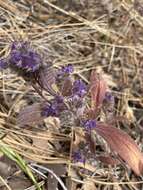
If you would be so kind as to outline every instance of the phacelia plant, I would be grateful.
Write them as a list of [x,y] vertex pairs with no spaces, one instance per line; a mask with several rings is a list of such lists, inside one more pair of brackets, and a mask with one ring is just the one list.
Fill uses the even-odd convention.
[[[25,42],[14,42],[11,47],[10,54],[7,58],[0,60],[0,68],[5,69],[8,67],[13,68],[18,72],[20,71],[24,77],[31,76],[33,79],[33,86],[41,96],[41,102],[25,107],[18,115],[17,122],[20,126],[40,124],[48,117],[57,117],[60,121],[61,129],[68,128],[69,134],[72,128],[78,128],[82,130],[84,134],[84,137],[88,147],[87,146],[84,151],[79,148],[73,151],[73,160],[79,162],[86,162],[86,148],[91,151],[90,155],[92,159],[96,159],[95,151],[94,150],[96,146],[95,143],[94,138],[96,138],[96,134],[100,135],[108,144],[112,151],[131,167],[138,176],[143,172],[143,157],[137,146],[131,138],[127,134],[111,125],[116,124],[116,118],[113,111],[114,109],[114,98],[101,74],[98,74],[94,69],[91,73],[90,82],[89,86],[85,82],[78,78],[74,78],[73,75],[74,70],[73,66],[69,64],[58,69],[54,68],[52,64],[48,65],[43,64],[41,56]],[[44,91],[48,92],[52,97],[50,100],[41,93]],[[101,119],[101,112],[105,114],[105,118]],[[56,91],[54,86],[56,86]]]

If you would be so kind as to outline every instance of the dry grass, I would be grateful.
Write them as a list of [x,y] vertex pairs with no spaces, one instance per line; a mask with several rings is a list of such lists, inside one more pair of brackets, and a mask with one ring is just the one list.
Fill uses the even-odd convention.
[[[102,71],[105,78],[117,100],[116,105],[116,115],[120,116],[124,115],[130,122],[122,128],[135,139],[140,148],[143,149],[142,144],[143,118],[143,64],[142,60],[143,56],[143,6],[140,1],[126,0],[111,0],[67,1],[61,0],[57,1],[39,0],[35,1],[23,0],[14,1],[10,0],[0,1],[0,55],[4,56],[8,54],[10,42],[16,39],[22,39],[30,41],[35,48],[40,51],[45,62],[52,58],[55,68],[70,63],[74,65],[75,69],[74,75],[81,77],[84,81],[88,83],[89,73],[93,68],[97,68]],[[67,164],[69,173],[73,184],[94,182],[98,189],[130,189],[135,190],[143,188],[141,179],[143,177],[138,177],[120,167],[112,168],[109,166],[105,166],[97,162],[96,166],[79,164],[71,164],[69,155],[57,152],[55,147],[59,147],[59,141],[70,142],[70,136],[62,134],[58,130],[58,120],[50,119],[46,121],[45,127],[38,128],[32,127],[27,129],[16,126],[16,116],[21,108],[30,102],[39,101],[39,97],[29,85],[25,81],[10,70],[7,70],[0,73],[0,123],[1,141],[23,156],[28,161],[33,161],[37,163],[51,164]],[[81,168],[88,169],[88,173],[84,174],[80,173]],[[74,173],[72,167],[79,171],[79,175]],[[51,143],[55,144],[54,148]],[[82,181],[79,176],[83,177]],[[34,142],[32,145],[31,140]]]

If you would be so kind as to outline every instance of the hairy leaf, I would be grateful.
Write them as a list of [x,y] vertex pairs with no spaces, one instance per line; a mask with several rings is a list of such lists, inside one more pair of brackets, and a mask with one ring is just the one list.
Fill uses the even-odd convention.
[[137,175],[141,175],[143,172],[143,156],[138,147],[130,136],[124,132],[116,128],[109,125],[103,123],[99,123],[95,129],[96,132],[105,139],[108,144],[112,150],[118,154],[120,158],[124,160],[133,170]]
[[40,124],[43,120],[45,118],[41,115],[41,111],[43,103],[35,103],[35,104],[28,106],[21,110],[18,116],[17,120],[17,124],[21,126],[28,125],[36,124]]
[[55,82],[55,78],[56,80],[55,75],[54,68],[51,66],[46,66],[48,67],[44,67],[40,70],[39,71],[39,83],[41,87],[42,88],[46,91],[52,95],[56,95],[57,91],[56,93],[56,90],[53,88],[56,87]]

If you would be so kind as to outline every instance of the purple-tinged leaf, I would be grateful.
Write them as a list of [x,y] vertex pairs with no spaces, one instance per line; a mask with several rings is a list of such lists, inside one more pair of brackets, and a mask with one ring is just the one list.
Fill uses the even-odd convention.
[[141,175],[143,172],[143,155],[140,151],[138,147],[130,136],[124,132],[116,128],[104,123],[98,123],[95,129],[95,130],[100,136],[104,138],[104,139],[108,144],[112,150],[113,151],[117,153],[121,159],[125,161],[132,169],[137,175]]
[[95,70],[94,69],[91,73],[90,81],[90,85],[91,101],[92,107],[93,109],[98,108],[100,108],[102,104],[105,97],[106,92],[107,88],[107,85],[105,81],[102,77],[101,74],[97,74]]

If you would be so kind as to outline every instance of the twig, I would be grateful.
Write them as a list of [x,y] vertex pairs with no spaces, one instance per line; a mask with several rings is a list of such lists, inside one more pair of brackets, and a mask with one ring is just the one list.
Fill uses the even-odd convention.
[[[35,185],[32,185],[32,186],[25,189],[23,190],[35,190]],[[44,185],[44,183],[46,182],[42,181],[37,184],[40,186]]]
[[68,190],[65,186],[62,180],[51,170],[43,166],[35,164],[30,164],[29,167],[34,171],[41,175],[45,178],[47,178],[47,176],[43,174],[43,173],[33,167],[39,168],[46,171],[47,172],[48,172],[55,177],[60,184],[64,190]]
[[5,186],[6,186],[8,190],[12,190],[10,187],[2,177],[0,175],[0,179]]

